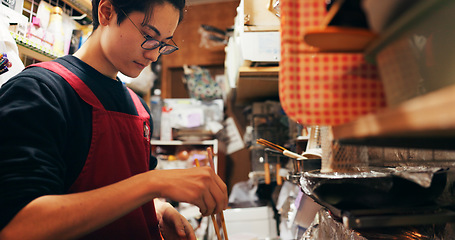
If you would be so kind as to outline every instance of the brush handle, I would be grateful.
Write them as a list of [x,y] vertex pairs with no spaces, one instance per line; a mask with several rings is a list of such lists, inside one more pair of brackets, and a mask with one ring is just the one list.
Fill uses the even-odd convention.
[[279,163],[277,163],[276,166],[276,178],[277,184],[278,186],[282,185],[282,179],[280,175],[281,164]]
[[283,155],[293,158],[302,158],[303,156],[296,153],[292,152],[288,150],[285,150],[281,153],[283,153]]
[[265,184],[267,184],[267,185],[271,183],[270,169],[269,164],[270,163],[266,162],[264,163],[265,179]]

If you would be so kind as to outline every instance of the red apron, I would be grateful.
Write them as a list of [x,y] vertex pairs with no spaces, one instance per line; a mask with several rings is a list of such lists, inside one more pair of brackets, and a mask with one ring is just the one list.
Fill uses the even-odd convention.
[[[92,106],[92,136],[90,149],[84,166],[79,176],[67,193],[82,192],[98,188],[118,182],[132,176],[149,170],[150,152],[150,144],[149,140],[150,132],[150,116],[141,103],[138,97],[132,90],[128,89],[135,105],[139,116],[116,112],[106,110],[95,95],[83,81],[59,63],[53,62],[43,62],[32,66],[43,67],[60,75],[67,81],[84,101]],[[160,235],[153,200],[121,218],[83,238],[100,240],[105,239],[113,240],[138,239],[162,239]]]

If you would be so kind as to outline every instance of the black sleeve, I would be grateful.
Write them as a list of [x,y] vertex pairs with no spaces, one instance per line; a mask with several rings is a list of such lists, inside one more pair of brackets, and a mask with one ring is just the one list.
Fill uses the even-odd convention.
[[60,102],[48,85],[29,76],[10,80],[0,88],[0,216],[0,230],[4,227],[22,208],[35,198],[49,194],[59,194],[64,192],[63,176],[66,167],[61,155],[61,150],[66,143],[65,138],[67,131],[66,123],[60,108]]

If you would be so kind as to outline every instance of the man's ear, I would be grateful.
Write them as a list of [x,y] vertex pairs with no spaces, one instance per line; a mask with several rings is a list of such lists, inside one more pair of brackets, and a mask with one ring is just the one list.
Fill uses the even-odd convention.
[[111,20],[113,19],[113,15],[115,14],[114,6],[112,4],[110,0],[100,0],[98,8],[98,14],[99,24],[104,26],[108,25]]

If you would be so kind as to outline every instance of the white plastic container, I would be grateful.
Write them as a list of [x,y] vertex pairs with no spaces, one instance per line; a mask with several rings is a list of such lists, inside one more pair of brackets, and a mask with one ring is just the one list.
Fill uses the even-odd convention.
[[277,31],[272,31],[268,32],[245,32],[241,34],[241,46],[243,57],[246,61],[247,60],[254,62],[279,62],[281,58],[280,51],[280,33]]
[[228,233],[229,239],[249,239],[247,240],[257,239],[272,238],[277,237],[277,227],[276,222],[272,208],[268,206],[264,206],[260,207],[238,208],[227,209],[224,212],[226,227]]

